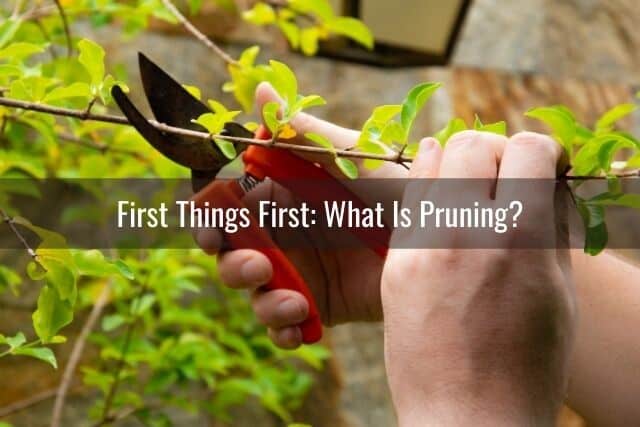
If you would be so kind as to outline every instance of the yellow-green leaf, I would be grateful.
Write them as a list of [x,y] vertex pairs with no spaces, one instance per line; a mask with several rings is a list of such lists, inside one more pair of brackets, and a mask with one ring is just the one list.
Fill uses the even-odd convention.
[[374,44],[374,39],[372,34],[368,27],[361,21],[352,17],[337,17],[332,19],[326,23],[327,28],[333,33],[345,36],[355,41],[369,49],[372,49]]
[[94,89],[96,94],[98,89],[104,78],[105,74],[104,58],[105,54],[104,49],[96,43],[88,39],[83,39],[78,42],[79,57],[78,60],[84,66],[91,78],[91,84]]
[[358,176],[358,169],[354,162],[349,159],[341,157],[336,157],[335,162],[341,171],[350,179],[356,179]]

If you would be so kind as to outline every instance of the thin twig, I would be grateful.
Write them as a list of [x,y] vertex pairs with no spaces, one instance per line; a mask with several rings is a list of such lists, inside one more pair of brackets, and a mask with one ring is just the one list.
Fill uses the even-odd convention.
[[0,418],[3,418],[17,412],[21,411],[37,404],[44,401],[54,397],[56,394],[56,389],[52,388],[35,394],[23,400],[18,401],[10,404],[1,408],[0,409]]
[[6,213],[4,209],[0,208],[0,215],[2,216],[2,220],[10,227],[12,231],[15,235],[20,241],[34,261],[39,263],[38,261],[36,252],[31,247],[28,243],[23,235],[19,231],[15,225],[13,219]]
[[24,20],[28,20],[39,19],[51,15],[56,9],[56,5],[50,4],[52,5],[47,5],[35,7],[30,11],[24,14],[23,17]]
[[93,306],[88,318],[76,340],[65,368],[60,384],[57,391],[56,398],[52,412],[51,422],[50,427],[59,427],[61,422],[62,416],[67,394],[74,377],[75,372],[84,350],[88,336],[92,332],[106,305],[109,299],[111,290],[111,281],[108,281],[105,285]]
[[57,134],[61,141],[67,142],[73,144],[95,150],[103,153],[107,152],[123,154],[132,156],[142,161],[147,159],[138,152],[117,147],[113,147],[107,144],[95,142],[84,140],[73,135],[69,134],[61,133],[63,134]]
[[57,9],[63,24],[63,27],[65,35],[67,47],[67,57],[70,58],[72,54],[73,49],[72,44],[72,40],[68,21],[67,16],[62,5],[61,6],[60,0],[53,0]]
[[170,0],[162,0],[162,2],[169,11],[180,23],[185,29],[206,46],[229,65],[238,65],[238,62],[230,56],[199,30],[189,21],[187,19]]
[[16,19],[18,18],[20,14],[20,10],[21,10],[24,3],[24,0],[16,0],[11,16],[11,19]]
[[116,368],[114,372],[114,378],[108,391],[104,401],[104,405],[100,422],[96,425],[103,425],[113,418],[109,414],[114,399],[121,380],[121,372],[126,363],[126,355],[128,352],[130,344],[138,319],[137,313],[142,296],[145,294],[148,286],[148,279],[142,285],[134,300],[132,301],[130,311],[133,318],[127,326],[125,333],[125,337],[121,351],[120,357],[117,362]]

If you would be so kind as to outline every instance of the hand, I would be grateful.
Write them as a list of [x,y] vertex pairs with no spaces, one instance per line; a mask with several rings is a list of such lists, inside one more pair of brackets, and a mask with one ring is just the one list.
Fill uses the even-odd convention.
[[[313,294],[324,324],[332,325],[349,321],[363,320],[368,321],[381,320],[380,283],[383,260],[369,249],[320,250],[311,248],[322,246],[313,242],[323,237],[310,234],[305,236],[310,241],[308,250],[284,251],[305,279]],[[265,256],[254,250],[242,249],[219,254],[218,263],[219,272],[224,283],[233,288],[251,290],[253,308],[259,320],[269,328],[269,335],[275,344],[284,348],[295,348],[301,344],[301,333],[297,325],[307,317],[308,305],[302,294],[288,290],[265,291],[261,287],[270,281],[273,267]],[[291,123],[298,135],[292,143],[309,144],[302,135],[309,132],[325,135],[338,149],[354,146],[359,136],[358,132],[340,127],[301,112]],[[257,205],[259,200],[274,200],[284,208],[292,199],[290,191],[268,180],[254,189],[245,199],[248,206]],[[218,252],[222,241],[221,235],[215,230],[207,229],[197,233],[196,240],[203,249],[212,254]],[[361,167],[360,176],[364,178],[383,177],[406,177],[407,172],[401,165],[388,164],[373,172]],[[281,102],[269,84],[261,84],[257,89],[256,96],[257,110],[262,112],[262,106],[269,101]],[[323,164],[327,170],[337,176],[343,175],[326,155],[304,155],[306,159]],[[357,194],[366,202],[367,194]],[[388,195],[398,199],[400,195]]]
[[[575,297],[568,266],[568,251],[552,249],[456,249],[454,243],[464,239],[451,231],[451,249],[391,249],[384,267],[382,281],[382,299],[385,323],[385,357],[389,383],[400,426],[479,426],[554,425],[556,413],[564,397],[567,375],[567,360],[575,326]],[[555,233],[556,217],[553,186],[562,150],[551,138],[531,133],[518,134],[510,139],[486,133],[467,131],[454,136],[443,151],[434,139],[424,141],[409,174],[415,178],[482,178],[488,180],[457,196],[491,204],[494,181],[496,204],[512,199],[504,178],[549,178],[552,190],[534,194],[524,203],[529,215],[537,219],[536,224],[526,223],[508,231],[507,242],[524,234]],[[421,195],[422,200],[435,200],[439,198],[437,183],[432,183]],[[401,247],[403,239],[409,238],[411,231],[399,230],[394,233],[395,247]]]

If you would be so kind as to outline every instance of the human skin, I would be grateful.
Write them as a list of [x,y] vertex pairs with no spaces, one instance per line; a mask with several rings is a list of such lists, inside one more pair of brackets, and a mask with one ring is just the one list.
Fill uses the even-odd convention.
[[[513,187],[506,183],[511,178],[546,179],[550,190],[520,196],[535,221],[519,225],[506,233],[504,249],[467,249],[469,235],[452,230],[446,234],[450,242],[445,249],[398,249],[405,239],[411,239],[412,230],[397,229],[394,233],[395,245],[389,252],[382,273],[381,286],[385,336],[385,363],[389,385],[401,427],[420,426],[552,426],[565,394],[568,372],[568,363],[575,325],[575,296],[566,241],[557,243],[561,249],[517,249],[511,246],[519,237],[555,233],[557,221],[563,221],[563,210],[557,208],[553,182],[563,149],[549,137],[531,133],[517,134],[509,140],[497,135],[472,131],[456,134],[443,150],[434,138],[424,140],[409,173],[412,178],[431,179],[448,178],[481,179],[477,185],[467,184],[455,197],[477,201],[484,205],[501,205],[514,197]],[[422,193],[404,200],[406,207],[417,209],[419,200],[440,200],[449,193],[436,183],[421,184]]]
[[[640,394],[640,377],[636,374],[640,363],[640,342],[637,338],[636,325],[640,324],[640,290],[637,284],[640,268],[606,252],[596,257],[585,255],[581,250],[571,250],[570,254],[576,288],[579,319],[570,371],[568,403],[594,425],[611,426],[626,426],[630,420],[640,420],[640,407],[634,398]],[[317,302],[324,325],[332,325],[355,321],[382,321],[381,287],[382,260],[370,251],[364,249],[336,251],[291,251],[287,254],[305,278]],[[219,254],[218,265],[220,274],[225,284],[236,289],[245,289],[251,291],[253,308],[259,320],[269,328],[269,334],[276,345],[285,348],[295,348],[301,344],[301,335],[296,325],[306,317],[308,307],[303,297],[296,292],[284,290],[266,292],[260,288],[270,280],[272,270],[269,261],[261,253],[250,250],[238,250]],[[352,147],[358,136],[358,132],[340,127],[305,114],[299,114],[291,124],[300,136],[309,131],[325,135],[339,148]],[[390,163],[375,171],[360,169],[361,178],[378,177],[404,178],[408,176],[407,170],[398,165]],[[208,230],[197,234],[197,241],[203,249],[212,254],[217,253],[222,238],[214,231]],[[284,188],[268,184],[262,191],[250,195],[256,199],[266,197],[285,199],[290,196]],[[272,89],[264,84],[258,88],[256,97],[258,110],[268,101],[278,100]],[[337,177],[340,173],[323,156],[304,156],[325,165]],[[306,144],[304,139],[296,138],[295,143]],[[397,199],[399,195],[388,195]]]

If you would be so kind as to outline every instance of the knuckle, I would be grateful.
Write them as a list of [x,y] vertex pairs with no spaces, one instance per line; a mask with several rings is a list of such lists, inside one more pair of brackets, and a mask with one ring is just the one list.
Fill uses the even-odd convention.
[[480,132],[471,130],[466,130],[455,134],[451,137],[447,143],[446,148],[449,149],[455,149],[468,148],[476,141],[480,138],[481,134]]
[[534,152],[539,156],[542,156],[556,160],[559,158],[561,153],[560,146],[556,141],[547,135],[531,132],[521,132],[511,137],[510,144],[518,148]]

